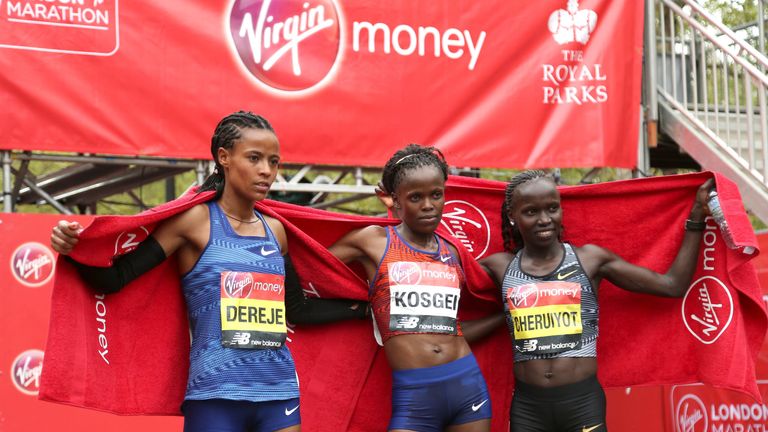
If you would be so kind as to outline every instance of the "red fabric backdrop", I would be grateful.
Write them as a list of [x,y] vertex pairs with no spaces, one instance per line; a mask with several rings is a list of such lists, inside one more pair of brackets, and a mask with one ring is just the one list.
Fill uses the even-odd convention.
[[380,166],[396,149],[411,141],[438,146],[454,165],[490,167],[633,167],[636,163],[644,3],[603,0],[474,1],[272,0],[121,2],[114,0],[59,2],[12,0],[0,4],[0,54],[1,148],[209,158],[209,139],[218,120],[230,111],[245,109],[260,113],[272,121],[283,143],[282,154],[287,162]]

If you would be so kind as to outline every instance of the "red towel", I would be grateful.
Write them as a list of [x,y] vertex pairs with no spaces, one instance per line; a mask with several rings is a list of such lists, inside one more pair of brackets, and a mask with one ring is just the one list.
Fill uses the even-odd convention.
[[[133,282],[120,293],[101,299],[83,287],[72,267],[60,259],[53,291],[50,330],[39,398],[123,414],[178,414],[186,383],[189,333],[175,263],[171,260]],[[757,395],[753,365],[768,324],[750,258],[743,250],[725,250],[718,235],[709,234],[704,241],[716,241],[703,256],[710,271],[700,268],[694,280],[706,275],[711,317],[693,295],[685,301],[628,293],[605,283],[600,286],[601,322],[599,365],[601,382],[607,386],[703,381]],[[303,424],[308,431],[385,430],[390,410],[390,373],[382,352],[373,341],[371,323],[362,321],[293,329],[290,345],[300,377]],[[683,234],[682,226],[698,186],[711,174],[695,174],[561,188],[565,218],[565,240],[578,245],[591,242],[611,249],[631,261],[663,272],[673,259]],[[366,283],[323,249],[351,229],[371,224],[394,224],[395,220],[344,215],[274,202],[263,202],[256,208],[283,221],[289,236],[290,252],[306,290],[322,296],[364,299],[367,295]],[[499,216],[504,184],[500,182],[452,177],[449,181],[444,223],[456,236],[471,289],[462,295],[461,318],[474,318],[499,309],[495,287],[470,256],[500,251]],[[100,216],[83,232],[73,257],[91,265],[107,265],[116,251],[130,247],[149,233],[157,222],[211,197],[210,193],[190,195],[135,216]],[[511,348],[504,328],[499,328],[495,334],[472,346],[491,390],[494,414],[493,430],[505,430],[513,385]],[[757,247],[734,183],[716,175],[719,194],[738,245]],[[693,318],[721,322],[698,329]],[[727,321],[717,314],[732,304]],[[459,200],[472,205],[484,214],[485,220]]]

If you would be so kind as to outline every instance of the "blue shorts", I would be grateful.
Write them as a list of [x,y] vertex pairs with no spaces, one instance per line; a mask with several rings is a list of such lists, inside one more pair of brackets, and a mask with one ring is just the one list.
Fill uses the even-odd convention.
[[393,371],[392,414],[389,429],[403,429],[422,432],[443,431],[447,426],[463,424],[491,418],[491,402],[485,381],[474,356],[472,354],[449,363],[433,367]]
[[188,400],[183,403],[182,410],[184,414],[184,432],[265,432],[277,430],[300,424],[299,397],[294,399],[260,402],[217,399],[201,400]]

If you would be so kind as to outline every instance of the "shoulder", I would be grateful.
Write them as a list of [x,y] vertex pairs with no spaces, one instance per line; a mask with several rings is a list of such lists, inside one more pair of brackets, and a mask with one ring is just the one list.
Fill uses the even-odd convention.
[[207,204],[198,204],[182,212],[171,217],[163,222],[163,226],[171,227],[178,231],[185,231],[192,228],[198,228],[203,223],[208,223],[209,217],[209,210]]
[[387,235],[387,228],[379,225],[371,225],[353,230],[343,236],[341,240],[344,240],[352,242],[365,242],[386,239]]
[[273,217],[266,215],[262,214],[265,221],[269,227],[276,236],[285,235],[285,228],[281,221]]
[[513,260],[515,255],[507,252],[499,252],[501,253],[496,253],[480,260],[479,262],[493,277],[500,285],[509,265]]
[[581,264],[587,272],[590,275],[594,274],[605,265],[622,259],[618,255],[607,249],[597,245],[591,244],[586,244],[582,246],[573,248]]

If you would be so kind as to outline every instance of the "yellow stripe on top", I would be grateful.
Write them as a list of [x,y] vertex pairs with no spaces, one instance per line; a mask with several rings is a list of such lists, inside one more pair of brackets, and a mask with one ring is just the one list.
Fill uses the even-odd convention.
[[221,298],[221,314],[222,330],[257,331],[276,333],[286,333],[285,306],[282,301],[275,301],[251,299]]
[[567,305],[553,305],[511,310],[510,317],[513,324],[516,338],[523,339],[572,334],[582,334],[581,308],[579,304],[569,304]]

